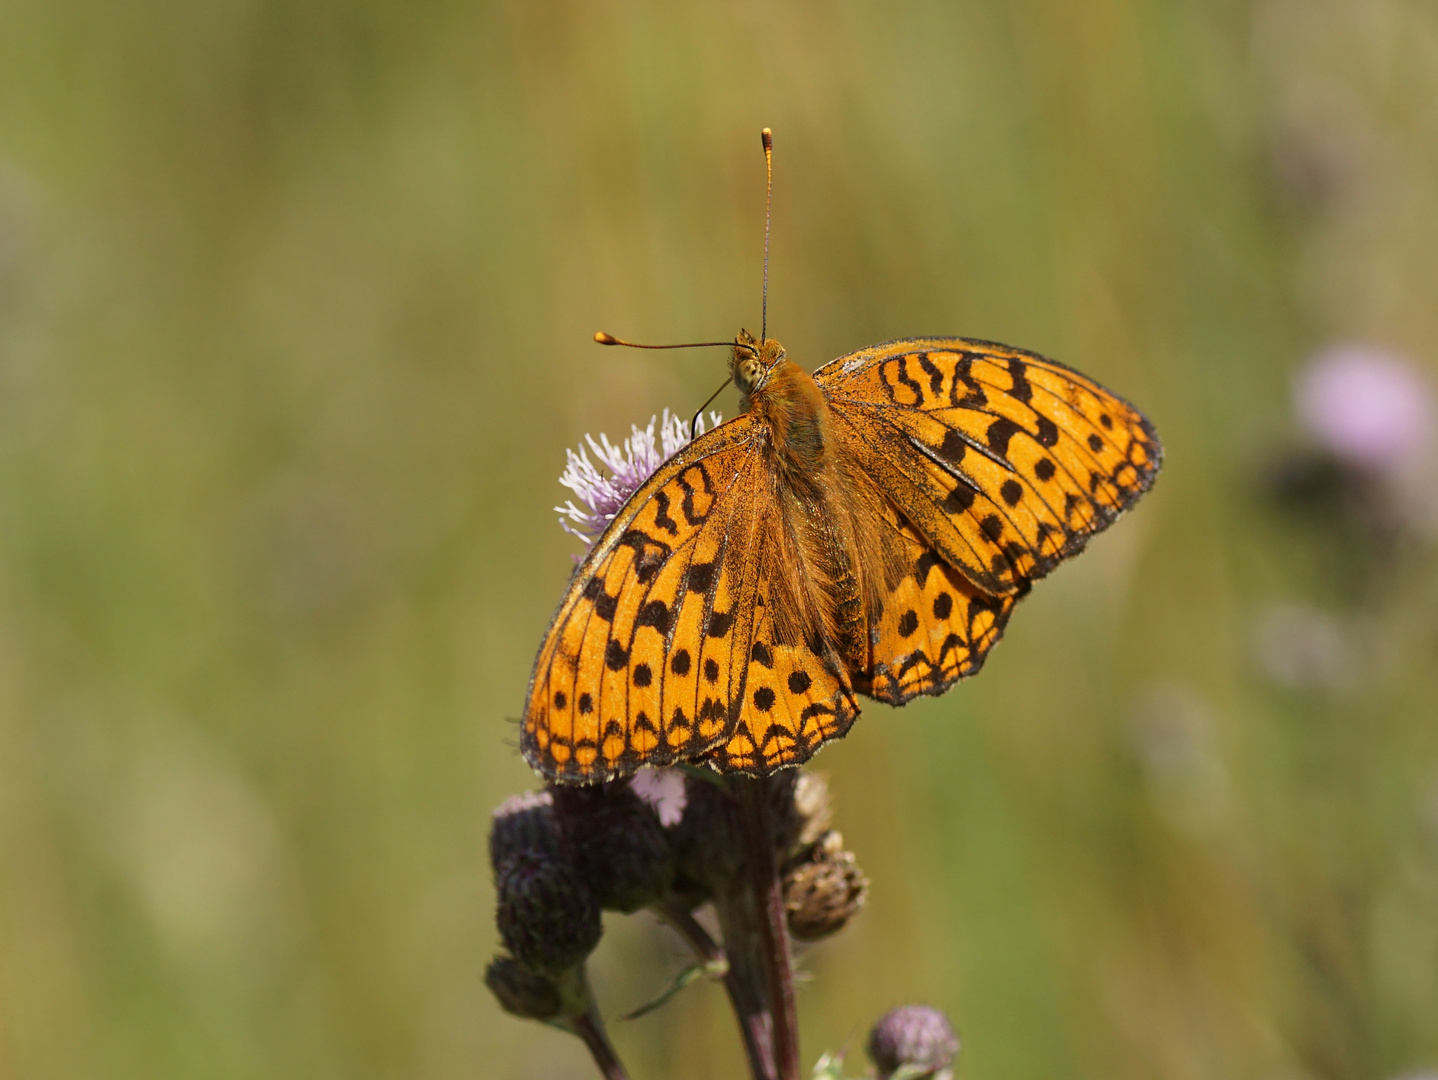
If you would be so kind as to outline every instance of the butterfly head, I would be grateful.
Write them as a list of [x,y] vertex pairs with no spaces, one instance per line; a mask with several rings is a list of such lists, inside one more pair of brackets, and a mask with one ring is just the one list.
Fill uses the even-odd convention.
[[777,341],[770,339],[759,341],[742,328],[736,336],[730,363],[732,380],[745,400],[765,384],[773,367],[785,357],[784,349]]

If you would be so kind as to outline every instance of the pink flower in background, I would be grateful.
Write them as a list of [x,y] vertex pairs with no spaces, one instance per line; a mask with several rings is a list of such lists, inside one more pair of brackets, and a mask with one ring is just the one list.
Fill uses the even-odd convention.
[[1371,347],[1346,345],[1328,348],[1318,353],[1300,375],[1295,388],[1295,403],[1301,421],[1313,441],[1349,465],[1394,476],[1409,475],[1426,467],[1438,442],[1438,412],[1429,381],[1413,364],[1401,356]]

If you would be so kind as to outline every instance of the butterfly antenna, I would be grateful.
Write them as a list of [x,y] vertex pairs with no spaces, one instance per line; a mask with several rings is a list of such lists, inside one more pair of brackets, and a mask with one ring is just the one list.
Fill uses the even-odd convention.
[[757,355],[757,350],[738,342],[724,341],[671,344],[665,345],[639,344],[619,339],[607,333],[601,331],[595,333],[594,340],[601,345],[630,347],[644,349],[671,349],[701,347],[734,347],[745,348]]
[[766,161],[766,214],[763,271],[763,293],[761,309],[761,345],[767,338],[767,296],[769,261],[770,232],[772,204],[772,129],[765,128],[760,132]]
[[725,380],[697,411],[691,419],[690,430],[690,441],[692,442],[696,436],[697,426],[697,421],[702,414],[705,408],[714,401],[717,396],[732,382],[732,376]]
[[[594,340],[601,345],[620,346],[647,349],[667,349],[701,347],[732,347],[746,350],[757,357],[760,351],[753,346],[739,341],[730,342],[726,341],[689,343],[670,345],[654,345],[633,343],[620,339],[601,331],[595,333]],[[698,417],[732,381],[732,375],[709,397],[691,419],[690,428],[690,442],[696,437]]]

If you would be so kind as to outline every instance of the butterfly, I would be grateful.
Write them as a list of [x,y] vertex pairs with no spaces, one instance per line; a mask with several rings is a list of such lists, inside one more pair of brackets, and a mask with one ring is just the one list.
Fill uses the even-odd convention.
[[823,744],[846,734],[859,713],[857,694],[894,705],[942,692],[979,669],[1030,584],[1079,551],[1150,488],[1163,459],[1155,428],[1135,407],[1069,367],[1021,349],[963,338],[914,338],[878,344],[836,359],[810,375],[788,358],[778,342],[739,331],[729,361],[742,413],[680,449],[634,492],[578,567],[548,629],[530,679],[520,749],[533,767],[556,782],[592,782],[623,776],[642,766],[701,761],[722,772],[762,775],[804,762]]

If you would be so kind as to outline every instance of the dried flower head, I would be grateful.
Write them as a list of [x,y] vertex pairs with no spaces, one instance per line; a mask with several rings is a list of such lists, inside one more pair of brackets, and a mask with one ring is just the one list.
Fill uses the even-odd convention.
[[831,829],[812,845],[805,858],[790,866],[784,875],[783,889],[787,923],[794,938],[803,941],[816,941],[840,931],[862,907],[867,897],[868,880],[858,866],[854,855],[844,849],[841,834]]
[[897,1075],[915,1078],[946,1075],[959,1051],[959,1040],[948,1019],[942,1011],[926,1005],[906,1005],[890,1010],[875,1025],[870,1034],[867,1049],[881,1080],[887,1080]]
[[[585,435],[586,447],[567,451],[568,464],[560,478],[560,483],[571,490],[584,505],[580,508],[571,499],[557,509],[561,527],[591,547],[630,496],[671,456],[691,441],[688,423],[665,409],[662,420],[653,416],[644,430],[632,424],[632,435],[616,446],[602,433],[597,443],[592,436]],[[707,427],[712,428],[722,421],[721,415],[710,412]],[[699,416],[696,426],[696,437],[706,431],[705,417]],[[607,476],[590,458],[590,452],[607,472]]]

